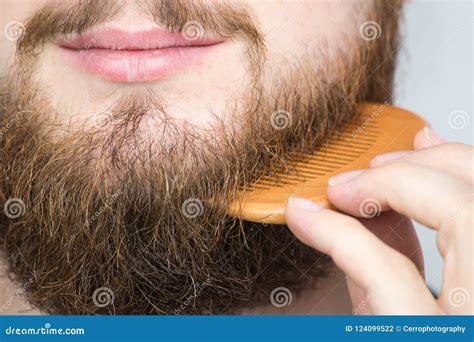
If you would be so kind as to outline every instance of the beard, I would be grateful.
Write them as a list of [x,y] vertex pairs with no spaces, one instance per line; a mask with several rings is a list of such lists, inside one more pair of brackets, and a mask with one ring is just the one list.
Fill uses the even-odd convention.
[[[246,41],[251,81],[241,97],[229,103],[230,121],[215,121],[211,131],[173,120],[156,93],[137,91],[126,94],[96,125],[65,126],[34,77],[38,59],[36,52],[52,35],[79,32],[102,20],[97,13],[113,12],[114,2],[85,2],[65,13],[61,7],[43,9],[31,19],[22,38],[18,43],[14,77],[10,78],[3,93],[0,189],[5,208],[0,230],[4,257],[14,281],[25,286],[27,300],[35,307],[52,314],[210,314],[237,313],[244,309],[269,304],[272,290],[283,285],[296,295],[303,289],[314,285],[329,272],[332,264],[328,258],[297,241],[285,226],[251,223],[228,216],[226,209],[238,191],[275,169],[284,174],[290,170],[293,154],[313,152],[327,137],[357,116],[357,104],[363,101],[390,101],[397,37],[397,19],[390,4],[379,2],[371,8],[371,16],[384,26],[385,36],[370,43],[354,41],[350,53],[338,55],[334,64],[326,70],[317,69],[309,56],[302,58],[298,66],[278,67],[279,81],[270,88],[264,85],[265,46],[261,35],[242,10],[222,5],[198,10],[207,29],[225,36],[240,37]],[[156,20],[178,31],[188,20],[189,2],[145,2]],[[290,124],[281,129],[273,114],[283,109],[290,114]]]

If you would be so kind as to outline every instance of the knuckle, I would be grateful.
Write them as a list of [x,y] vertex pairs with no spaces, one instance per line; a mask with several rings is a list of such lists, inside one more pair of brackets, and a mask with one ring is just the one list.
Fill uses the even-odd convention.
[[[439,156],[443,156],[452,155],[453,157],[466,158],[471,158],[474,154],[474,147],[463,143],[455,142],[448,142],[442,144],[431,147],[427,149],[429,151],[431,148],[434,152],[434,157]],[[422,150],[418,152],[423,152]]]
[[402,172],[407,170],[414,164],[407,160],[398,160],[386,165],[386,169],[388,172],[395,173]]
[[385,181],[389,179],[391,180],[398,179],[405,179],[412,173],[414,167],[419,167],[415,163],[405,160],[398,160],[391,163],[384,165],[378,169],[374,169],[374,172],[376,172],[376,176],[379,177],[379,182],[389,185],[394,183]]
[[434,146],[433,148],[443,153],[444,152],[452,152],[453,150],[458,151],[469,153],[473,153],[474,152],[474,148],[473,147],[463,143],[457,142],[447,142],[442,144]]
[[400,158],[400,161],[411,161],[416,162],[420,157],[422,161],[423,160],[434,158],[438,158],[450,155],[457,157],[464,157],[468,158],[474,155],[474,147],[463,143],[457,142],[447,142],[441,144],[429,147],[419,150],[417,150],[412,153]]
[[474,222],[473,218],[474,214],[474,199],[470,193],[468,201],[462,205],[455,216],[453,221],[454,225],[464,232],[467,231],[471,231],[474,227]]

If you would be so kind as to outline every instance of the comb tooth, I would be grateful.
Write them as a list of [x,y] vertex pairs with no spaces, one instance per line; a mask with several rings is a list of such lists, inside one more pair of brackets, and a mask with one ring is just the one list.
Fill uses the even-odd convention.
[[346,154],[351,154],[356,156],[356,157],[367,150],[367,148],[354,147],[350,147],[338,144],[335,144],[330,147],[326,149],[329,149],[327,150],[340,151]]
[[361,124],[356,126],[347,127],[349,128],[345,131],[343,131],[339,134],[347,134],[349,135],[353,133],[353,132],[362,131],[365,133],[374,134],[376,134],[379,129],[379,127],[375,125],[366,126],[364,129],[364,123]]
[[[360,126],[366,124],[367,124],[367,119],[371,118],[370,117],[366,115],[361,115],[361,116],[357,118],[353,121],[353,125]],[[371,120],[373,121],[369,124],[374,126],[380,124],[376,121],[378,120]]]
[[268,176],[263,179],[262,183],[265,184],[265,183],[268,184],[275,186],[280,186],[286,184],[292,185],[296,185],[297,183],[290,181],[287,180],[297,180],[295,181],[299,180],[293,176],[287,175],[281,175],[284,177],[277,178],[278,176],[277,174],[277,177],[273,176]]
[[378,133],[380,130],[380,128],[378,127],[375,127],[371,128],[367,128],[363,130],[363,134],[358,134],[359,137],[361,135],[370,137],[371,136],[375,138],[377,138]]
[[320,153],[319,153],[312,156],[311,157],[311,158],[307,161],[311,163],[322,162],[331,162],[339,164],[345,164],[351,161],[353,159],[342,156],[336,156],[328,154]]
[[354,131],[350,133],[347,132],[339,135],[337,135],[334,137],[341,136],[345,136],[350,137],[356,139],[365,139],[363,138],[370,139],[377,139],[378,132],[381,130],[377,129],[373,131],[368,131],[366,132],[365,130],[360,132],[357,130]]
[[254,188],[252,187],[265,188],[275,186],[274,182],[272,183],[266,182],[260,179],[260,180],[249,185],[249,187]]
[[282,181],[284,180],[278,179],[277,181],[276,177],[267,176],[265,179],[261,179],[255,184],[266,186],[275,187],[279,187],[287,183]]
[[375,141],[377,140],[377,136],[373,136],[368,134],[366,135],[364,132],[364,137],[357,136],[355,137],[350,136],[346,139],[351,139],[354,141],[363,142],[367,142],[365,143],[371,144]]
[[368,149],[365,147],[360,147],[352,145],[350,146],[348,143],[344,144],[338,143],[335,141],[331,141],[331,147],[338,147],[343,148],[349,150],[356,150],[362,152],[364,152]]
[[334,140],[330,140],[328,145],[323,146],[320,148],[334,148],[351,150],[352,149],[360,149],[364,151],[368,149],[367,147],[364,147],[353,144],[349,141],[343,141],[339,142]]
[[337,157],[330,155],[325,155],[319,154],[305,161],[300,161],[297,163],[298,167],[302,166],[309,166],[312,168],[326,168],[330,172],[335,167],[337,168],[345,165],[353,160],[352,158],[345,158]]
[[354,127],[355,128],[366,127],[363,129],[372,129],[379,126],[379,124],[375,121],[370,122],[370,126],[368,123],[367,125],[367,120],[363,118],[359,119],[361,120],[356,120],[353,124],[348,126],[350,128]]
[[357,145],[362,146],[366,148],[370,148],[372,145],[374,141],[372,140],[365,140],[357,139],[350,137],[345,137],[347,138],[341,137],[340,138],[334,139],[334,141],[343,142]]
[[341,156],[350,158],[350,160],[352,160],[358,157],[358,154],[356,153],[352,153],[348,151],[334,148],[324,148],[320,150],[322,152],[332,154],[330,153],[335,153],[339,156]]
[[302,157],[297,159],[296,158],[292,160],[292,162],[298,165],[303,164],[309,164],[320,165],[321,163],[332,164],[337,166],[346,164],[346,163],[351,161],[351,159],[347,158],[343,158],[337,157],[330,155],[324,155],[320,153],[318,154],[310,155],[306,155],[306,157]]
[[324,173],[314,173],[306,171],[303,173],[302,174],[302,178],[307,179],[312,179],[323,176],[326,174]]
[[334,159],[334,157],[328,156],[327,156],[323,158],[320,156],[319,157],[315,157],[305,162],[302,161],[301,163],[306,163],[309,165],[313,165],[310,167],[316,167],[322,164],[332,165],[336,167],[343,166],[341,165],[346,165],[351,160],[347,159]]
[[305,180],[305,177],[299,174],[300,175],[294,175],[290,176],[286,175],[280,175],[284,178],[282,178],[283,182],[281,183],[293,185],[299,184],[297,183]]
[[330,142],[336,142],[353,145],[358,146],[362,146],[366,149],[368,145],[370,147],[373,143],[373,141],[367,142],[359,141],[355,139],[351,138],[347,138],[341,137],[342,138],[330,140],[332,141]]
[[276,184],[263,184],[257,183],[252,186],[252,189],[265,190],[270,188],[281,187],[282,187],[282,185]]
[[[324,159],[312,159],[306,162],[307,165],[313,165],[316,167],[320,165],[322,163],[335,166],[336,167],[338,167],[346,164],[346,162],[344,161],[335,161],[328,158]],[[301,164],[305,164],[305,163],[304,163]]]
[[377,126],[372,126],[364,128],[363,127],[362,129],[363,125],[359,125],[361,126],[358,126],[348,132],[344,132],[341,134],[345,134],[352,135],[354,131],[355,132],[356,132],[360,130],[362,132],[363,130],[363,135],[369,134],[370,135],[377,135],[377,132],[381,129]]
[[308,163],[299,163],[295,166],[299,169],[305,169],[305,168],[309,170],[319,170],[324,172],[325,173],[330,172],[334,169],[322,165],[320,164],[313,164],[315,163],[311,164],[315,166],[311,167],[308,167],[307,164]]
[[321,169],[317,168],[318,169],[314,168],[314,169],[302,166],[298,166],[300,173],[309,176],[307,177],[311,177],[324,176],[328,172],[324,170],[323,172],[317,172]]
[[260,185],[258,184],[252,184],[251,186],[247,187],[238,187],[239,191],[245,191],[262,190],[266,190],[270,189],[269,187]]

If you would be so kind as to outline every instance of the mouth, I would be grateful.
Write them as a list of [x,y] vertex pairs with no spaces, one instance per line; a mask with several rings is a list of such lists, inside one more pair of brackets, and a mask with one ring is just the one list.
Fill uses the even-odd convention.
[[136,32],[125,31],[120,29],[102,29],[62,40],[57,43],[66,62],[74,67],[112,82],[128,83],[149,82],[165,78],[170,75],[202,63],[206,55],[226,40],[220,37],[191,36],[181,33],[158,29]]

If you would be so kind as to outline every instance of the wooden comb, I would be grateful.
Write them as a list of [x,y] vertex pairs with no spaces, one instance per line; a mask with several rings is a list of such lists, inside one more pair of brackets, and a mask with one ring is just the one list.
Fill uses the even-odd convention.
[[413,141],[415,134],[427,124],[423,119],[411,112],[385,104],[367,103],[360,106],[360,113],[357,119],[332,136],[317,150],[312,154],[294,154],[291,172],[262,177],[247,188],[240,189],[234,199],[228,207],[228,212],[231,216],[245,220],[267,224],[285,224],[284,207],[289,197],[295,195],[312,200],[326,207],[331,207],[326,195],[329,178],[336,174],[352,170],[368,168],[370,160],[380,154],[398,150],[407,150],[413,148]]

